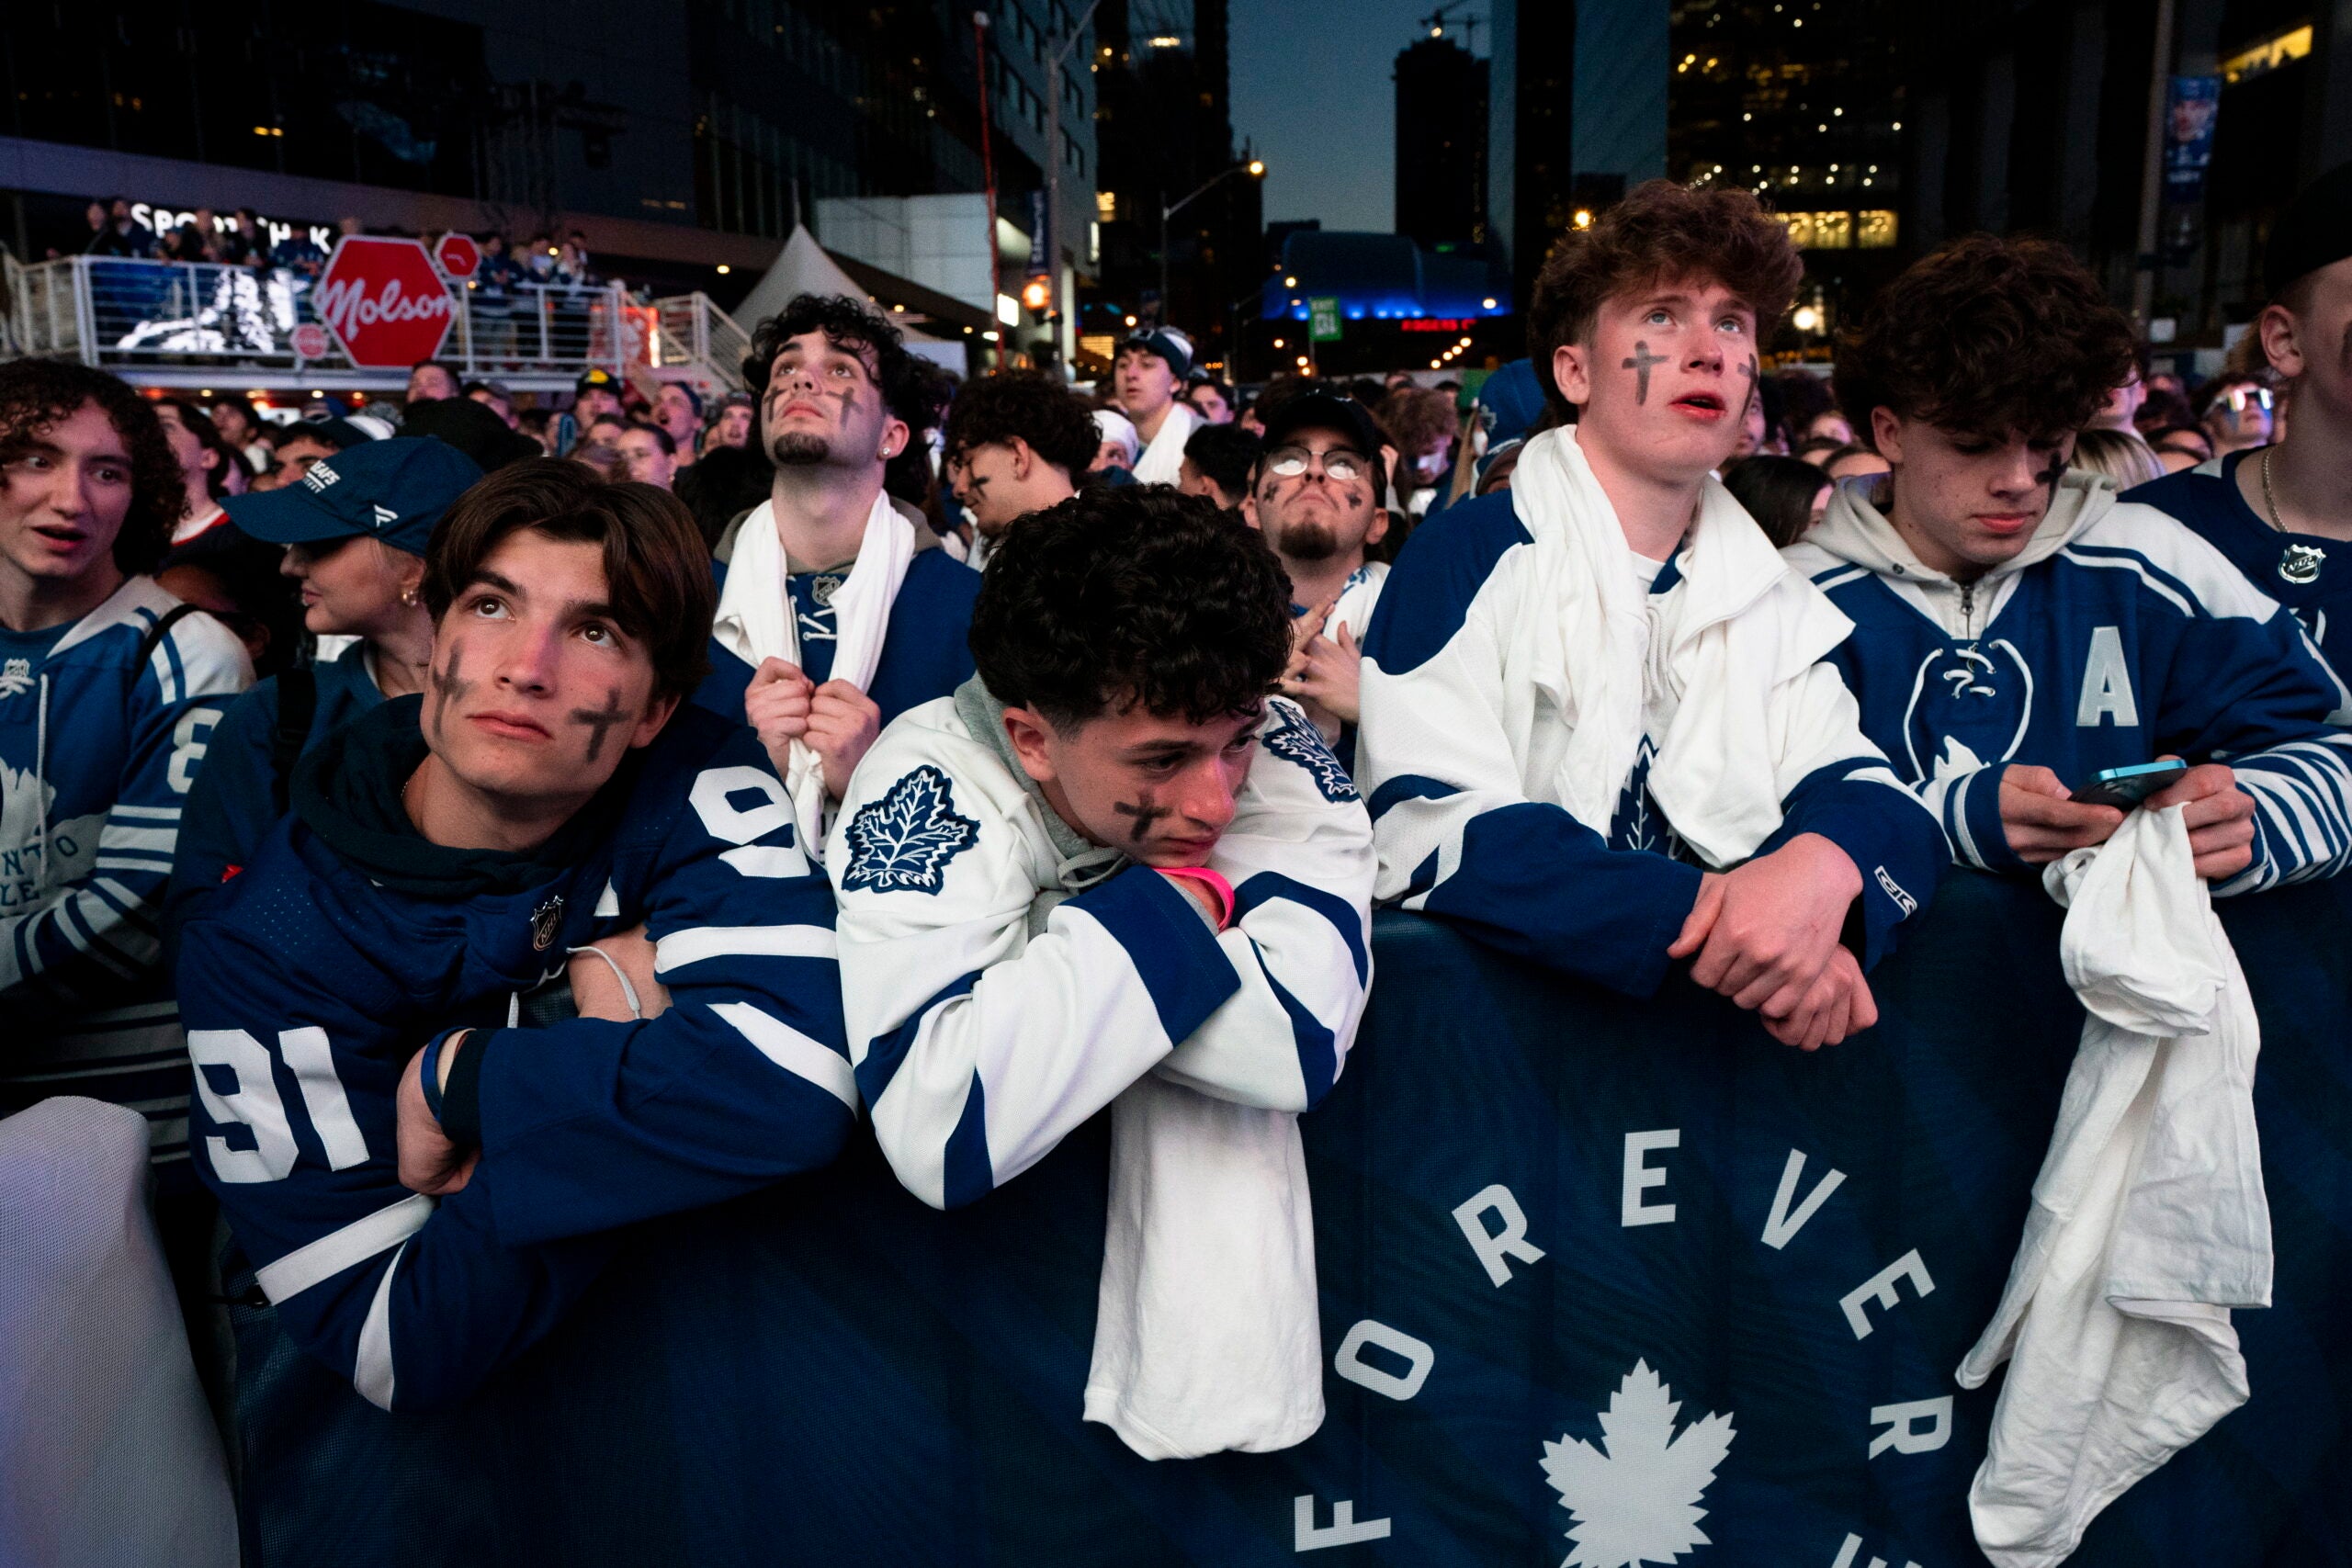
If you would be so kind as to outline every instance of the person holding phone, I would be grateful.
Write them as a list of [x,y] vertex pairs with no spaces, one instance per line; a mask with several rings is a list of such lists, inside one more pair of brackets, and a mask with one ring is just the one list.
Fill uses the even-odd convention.
[[2072,256],[2057,245],[1977,236],[1945,246],[1888,285],[1838,355],[1837,392],[1893,470],[1876,480],[1840,485],[1821,524],[1784,553],[1855,625],[1834,656],[1860,703],[1863,728],[1942,822],[1957,863],[1996,872],[2024,871],[2108,839],[2134,805],[2183,808],[2199,874],[2224,895],[2335,873],[2352,853],[2352,699],[2294,620],[2199,535],[2154,507],[2119,502],[2110,479],[2067,467],[2075,436],[2134,363],[2132,327]]

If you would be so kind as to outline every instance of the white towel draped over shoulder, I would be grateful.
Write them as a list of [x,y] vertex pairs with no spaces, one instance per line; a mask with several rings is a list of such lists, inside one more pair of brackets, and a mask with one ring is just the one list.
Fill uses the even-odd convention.
[[[714,622],[714,638],[755,669],[772,656],[800,665],[797,621],[786,585],[786,561],[771,502],[763,502],[743,522],[737,537]],[[884,646],[890,612],[918,544],[912,525],[896,511],[887,491],[878,491],[851,572],[833,595],[837,637],[831,677],[865,690],[871,685]],[[812,860],[822,861],[826,796],[820,757],[804,740],[794,740],[785,775],[803,848]]]
[[1156,434],[1144,449],[1135,468],[1134,476],[1138,484],[1177,484],[1181,478],[1181,465],[1188,439],[1202,423],[1198,414],[1180,400],[1170,406]]
[[2044,872],[2050,894],[2068,908],[2060,948],[2065,975],[2088,1013],[2016,1261],[1995,1318],[1956,1374],[1963,1387],[1980,1387],[2005,1359],[2012,1362],[1969,1500],[1978,1543],[1999,1568],[2042,1568],[2064,1561],[2101,1508],[2247,1399],[2249,1389],[2229,1308],[2268,1305],[2274,1260],[2251,1092],[2260,1032],[2241,970],[2195,866],[2180,807],[2133,811],[2104,846],[2073,852]]
[[[1680,836],[1718,868],[1746,860],[1781,823],[1780,765],[1790,738],[1773,732],[1787,710],[1771,700],[1776,690],[1801,679],[1851,632],[1851,623],[1783,562],[1761,530],[1718,480],[1706,479],[1694,523],[1678,554],[1683,592],[1650,601],[1628,571],[1626,540],[1612,506],[1577,445],[1573,426],[1544,432],[1526,444],[1512,480],[1513,509],[1534,544],[1532,602],[1557,612],[1526,617],[1531,674],[1572,727],[1555,782],[1558,802],[1581,822],[1605,835],[1643,739],[1645,682],[1660,674],[1679,700],[1649,776],[1649,788]],[[1778,613],[1749,614],[1770,598]]]

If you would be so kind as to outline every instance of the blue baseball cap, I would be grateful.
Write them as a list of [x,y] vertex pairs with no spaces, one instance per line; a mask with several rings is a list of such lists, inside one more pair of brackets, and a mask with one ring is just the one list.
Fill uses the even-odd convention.
[[437,439],[401,437],[364,443],[316,461],[301,479],[280,490],[222,498],[233,524],[252,537],[286,546],[367,536],[411,554],[424,555],[435,526],[464,491],[483,478],[483,468],[458,448]]

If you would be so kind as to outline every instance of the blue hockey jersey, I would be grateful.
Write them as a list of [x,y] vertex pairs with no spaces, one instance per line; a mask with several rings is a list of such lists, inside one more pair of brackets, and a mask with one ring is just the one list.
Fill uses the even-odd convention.
[[[274,827],[251,862],[183,928],[178,972],[198,1084],[196,1160],[290,1336],[387,1409],[457,1399],[544,1333],[606,1259],[614,1228],[732,1196],[831,1161],[855,1119],[857,1099],[842,1034],[830,892],[797,843],[786,792],[752,733],[688,705],[541,850],[528,856],[444,849],[416,836],[399,800],[424,752],[416,696],[392,700],[322,740],[297,772],[293,814]],[[483,1156],[469,1184],[440,1202],[402,1189],[396,1173],[396,1089],[407,1062],[431,1037],[467,1025]],[[655,1018],[628,1023],[580,1019],[517,1028],[523,997],[562,975],[568,949],[643,923],[673,1004]]]
[[2136,487],[2123,498],[2126,502],[2146,505],[2177,519],[2230,559],[2256,588],[2291,611],[2323,652],[2340,667],[2352,658],[2352,542],[2277,530],[2249,505],[2238,485],[2238,468],[2245,459],[2260,460],[2258,452],[2230,453],[2199,467]]
[[[878,705],[883,727],[910,708],[951,693],[974,672],[967,638],[972,609],[980,584],[979,574],[938,548],[925,547],[914,554],[891,608],[882,655],[866,694]],[[713,671],[695,694],[695,702],[740,723],[744,719],[744,695],[753,668],[715,639],[708,653]],[[794,604],[800,620],[804,668],[820,683],[831,677],[831,629],[829,604],[819,606],[809,573],[794,574]],[[726,567],[717,568],[723,587]]]
[[[251,858],[282,812],[283,791],[273,766],[280,716],[281,676],[262,680],[232,705],[212,737],[205,766],[188,796],[164,912],[166,933],[175,932],[206,897],[215,892]],[[301,750],[306,752],[322,738],[384,700],[367,667],[367,643],[358,640],[332,661],[312,667],[313,706]]]
[[1835,655],[1860,702],[1864,727],[1941,821],[1959,861],[1988,870],[2023,870],[1999,819],[1998,776],[2008,763],[2047,766],[2075,787],[2103,769],[2144,762],[2165,753],[2228,763],[2256,805],[2253,863],[2213,892],[2228,895],[2336,871],[2352,851],[2352,702],[2294,617],[2253,587],[2219,549],[2163,513],[2118,501],[2109,481],[2078,470],[2064,479],[2032,541],[2017,558],[1965,584],[1923,566],[1878,509],[1870,480],[1841,484],[1822,523],[1784,554],[1849,615],[1857,629]]
[[0,632],[0,1117],[52,1094],[89,1095],[145,1112],[160,1174],[186,1179],[188,1070],[170,988],[159,960],[157,921],[190,790],[226,705],[252,680],[249,661],[238,639],[209,615],[184,613],[151,644],[159,619],[185,607],[149,578],[134,577],[79,622],[30,633]]

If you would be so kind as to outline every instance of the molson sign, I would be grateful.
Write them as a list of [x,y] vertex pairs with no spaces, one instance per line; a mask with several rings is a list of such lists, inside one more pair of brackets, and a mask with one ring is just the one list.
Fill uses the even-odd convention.
[[444,282],[423,243],[415,239],[353,235],[342,237],[313,290],[311,300],[321,322],[332,333],[355,366],[365,368],[403,368],[437,355],[457,316],[457,300]]

